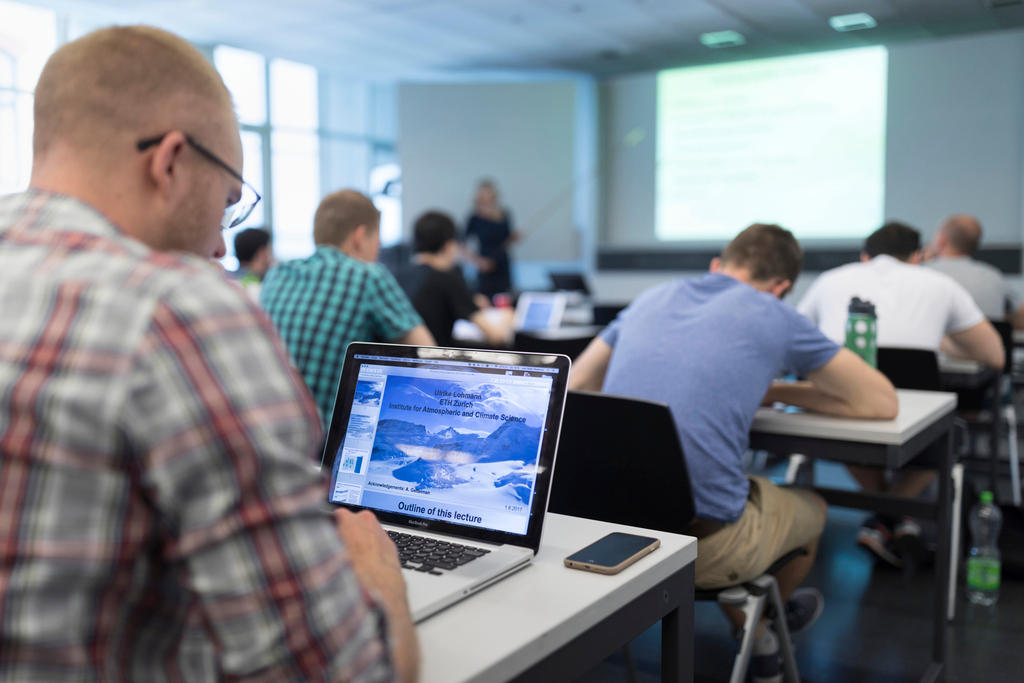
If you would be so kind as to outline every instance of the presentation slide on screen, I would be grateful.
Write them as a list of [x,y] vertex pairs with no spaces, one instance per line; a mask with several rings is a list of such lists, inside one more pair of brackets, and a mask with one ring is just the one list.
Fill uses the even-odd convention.
[[456,371],[437,378],[437,371],[366,365],[361,369],[346,437],[334,462],[332,500],[416,516],[523,534],[527,531],[540,448],[552,384],[551,376],[510,376]]
[[657,82],[657,115],[655,233],[660,240],[728,240],[752,222],[777,223],[793,231],[801,239],[862,239],[883,221],[887,53],[883,46],[845,50],[660,71]]

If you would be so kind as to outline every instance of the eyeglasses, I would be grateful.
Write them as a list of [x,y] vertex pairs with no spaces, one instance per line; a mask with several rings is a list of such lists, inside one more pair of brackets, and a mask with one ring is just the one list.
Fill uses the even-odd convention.
[[[261,195],[236,171],[221,159],[186,133],[185,138],[189,145],[207,159],[223,169],[242,184],[241,196],[239,200],[225,209],[221,223],[222,229],[232,228],[242,223],[251,213],[261,199]],[[164,133],[158,136],[141,140],[136,144],[137,150],[141,152],[161,143],[168,133]]]

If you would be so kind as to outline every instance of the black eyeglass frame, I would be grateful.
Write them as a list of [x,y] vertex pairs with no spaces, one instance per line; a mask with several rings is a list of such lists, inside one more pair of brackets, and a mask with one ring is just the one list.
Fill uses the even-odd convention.
[[[230,225],[222,226],[226,229],[234,227],[245,221],[262,198],[259,192],[235,170],[211,151],[201,144],[188,134],[184,134],[186,142],[204,157],[227,172],[251,191],[256,198],[244,213],[233,219]],[[166,132],[157,136],[141,140],[136,143],[137,151],[142,152],[162,142],[170,132]]]

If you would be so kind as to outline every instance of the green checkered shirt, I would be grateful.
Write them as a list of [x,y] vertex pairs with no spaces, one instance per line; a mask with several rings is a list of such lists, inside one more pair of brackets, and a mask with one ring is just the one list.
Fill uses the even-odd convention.
[[287,262],[274,267],[264,279],[260,293],[260,301],[286,343],[293,361],[303,376],[316,401],[322,422],[326,426],[330,421],[346,348],[351,341],[394,341],[423,322],[392,275],[382,265],[365,263],[347,256],[335,247],[319,246],[310,258]]

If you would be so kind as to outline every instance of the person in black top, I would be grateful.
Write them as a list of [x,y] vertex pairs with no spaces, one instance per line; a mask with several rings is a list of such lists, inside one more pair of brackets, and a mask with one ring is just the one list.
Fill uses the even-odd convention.
[[475,196],[473,212],[468,220],[465,234],[467,241],[475,237],[478,243],[478,250],[474,255],[471,251],[470,259],[476,267],[478,273],[477,288],[480,293],[490,298],[499,293],[508,292],[512,290],[510,259],[507,247],[520,239],[520,234],[512,229],[510,216],[507,210],[500,206],[496,186],[491,180],[481,180],[478,185]]
[[456,320],[465,319],[479,326],[488,344],[501,345],[510,340],[512,325],[511,310],[498,312],[494,309],[484,309],[477,305],[457,265],[459,250],[454,221],[447,215],[434,210],[419,216],[414,225],[414,254],[413,263],[397,272],[396,278],[440,346],[449,346],[453,344],[452,328]]

